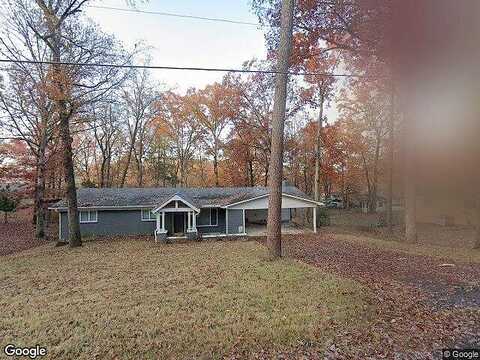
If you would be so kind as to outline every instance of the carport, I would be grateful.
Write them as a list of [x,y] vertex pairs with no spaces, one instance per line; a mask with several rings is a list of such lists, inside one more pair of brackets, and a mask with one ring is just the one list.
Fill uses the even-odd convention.
[[[323,205],[313,200],[302,198],[290,194],[282,193],[282,232],[287,233],[294,233],[317,232],[316,213],[316,208]],[[225,208],[232,209],[242,210],[243,214],[246,234],[252,236],[258,236],[266,234],[266,226],[268,215],[268,203],[269,195],[268,194],[231,204]],[[312,209],[312,229],[302,228],[295,227],[292,221],[292,211],[295,209]]]

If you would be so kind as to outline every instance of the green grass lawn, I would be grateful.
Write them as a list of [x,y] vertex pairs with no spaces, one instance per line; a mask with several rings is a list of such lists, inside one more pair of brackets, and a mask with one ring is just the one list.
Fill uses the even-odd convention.
[[366,305],[365,291],[358,284],[323,273],[305,264],[292,260],[269,261],[264,247],[254,242],[212,242],[166,245],[156,245],[151,242],[127,240],[90,242],[78,249],[55,248],[51,245],[29,250],[15,255],[0,258],[0,329],[2,350],[5,344],[46,346],[51,358],[79,359],[107,358],[136,359],[204,357],[217,358],[233,353],[241,353],[247,357],[260,350],[280,351],[294,348],[303,341],[313,342],[318,347],[336,331],[330,324],[361,324],[369,310]]

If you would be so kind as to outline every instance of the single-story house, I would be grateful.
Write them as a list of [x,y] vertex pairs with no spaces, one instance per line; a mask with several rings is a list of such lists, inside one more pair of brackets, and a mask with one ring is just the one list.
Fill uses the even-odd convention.
[[[265,223],[267,219],[269,191],[267,187],[233,187],[229,188],[81,188],[77,193],[81,233],[85,236],[120,235],[140,235],[153,234],[155,241],[170,238],[196,238],[200,235],[204,237],[239,235],[246,235],[248,223]],[[313,209],[313,231],[316,232],[316,208],[322,204],[315,201],[294,186],[284,184],[282,192],[282,221],[290,221],[292,217],[291,209]],[[68,238],[68,227],[67,204],[64,199],[49,208],[59,212],[59,238],[65,242]]]

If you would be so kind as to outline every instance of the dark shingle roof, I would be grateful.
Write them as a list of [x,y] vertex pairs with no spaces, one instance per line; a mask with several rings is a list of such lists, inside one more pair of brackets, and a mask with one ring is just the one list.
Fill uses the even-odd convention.
[[[161,205],[177,194],[196,207],[200,208],[211,206],[216,206],[223,207],[241,201],[250,199],[268,194],[268,188],[264,187],[231,187],[227,188],[99,188],[82,188],[77,191],[77,199],[79,207],[123,207],[127,206],[132,207],[153,207]],[[283,186],[284,193],[302,198],[308,200],[313,200],[295,186]],[[66,200],[64,199],[50,207],[58,209],[66,207]]]

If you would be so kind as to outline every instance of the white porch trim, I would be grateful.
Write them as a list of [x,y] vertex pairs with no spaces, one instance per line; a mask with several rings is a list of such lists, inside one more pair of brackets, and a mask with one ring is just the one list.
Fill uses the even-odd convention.
[[162,209],[168,204],[172,201],[181,201],[186,204],[190,208],[178,208],[178,203],[176,204],[176,208],[169,208],[169,212],[178,211],[183,212],[191,210],[193,210],[198,213],[200,212],[200,209],[193,205],[179,195],[177,194],[170,198],[161,205],[156,208],[156,209],[152,210],[152,213],[156,213]]
[[[324,206],[324,204],[323,203],[312,200],[285,193],[282,193],[282,197],[286,197],[306,202],[311,204],[313,205],[309,207],[318,206]],[[238,205],[246,203],[263,198],[267,197],[271,194],[266,194],[244,200],[229,204],[224,207],[227,208]],[[305,206],[308,207],[310,206]]]

